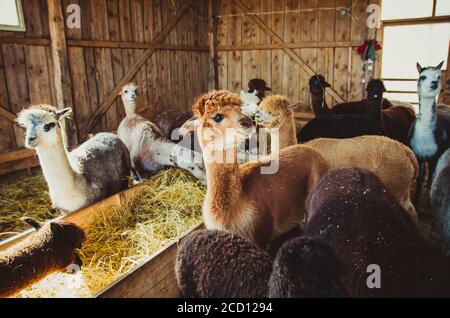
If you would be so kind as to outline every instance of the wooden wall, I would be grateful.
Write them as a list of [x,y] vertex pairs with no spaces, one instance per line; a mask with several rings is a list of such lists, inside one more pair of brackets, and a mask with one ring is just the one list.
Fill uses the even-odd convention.
[[[340,96],[347,100],[358,100],[364,97],[364,80],[363,62],[356,49],[368,32],[366,22],[368,15],[366,11],[369,4],[379,2],[374,0],[298,0],[245,0],[244,3],[263,20],[265,24],[271,28],[316,72],[324,75]],[[255,77],[260,77],[266,80],[275,93],[286,95],[294,102],[302,100],[309,105],[309,92],[308,83],[310,76],[269,37],[249,16],[245,16],[233,0],[219,0],[219,15],[218,50],[220,87],[239,92],[241,88],[246,89],[248,80]],[[351,15],[341,16],[337,8],[342,7],[351,8],[355,4],[351,11]],[[334,102],[332,97],[328,96],[328,104]]]
[[[66,29],[67,46],[74,112],[79,134],[83,131],[87,122],[132,65],[148,48],[147,46],[187,1],[180,0],[62,0],[63,11],[67,18],[66,8],[70,4],[78,4],[81,8],[81,29]],[[195,4],[169,34],[161,46],[137,73],[133,79],[140,87],[140,107],[151,105],[158,111],[169,108],[182,109],[189,109],[197,96],[207,90],[209,56],[207,42],[208,7],[207,0],[197,0]],[[0,105],[13,114],[30,105],[44,103],[56,105],[56,94],[53,79],[53,64],[50,41],[47,0],[22,1],[27,32],[0,32]],[[23,131],[0,115],[0,151],[23,147]],[[94,128],[93,132],[116,130],[125,113],[118,99]],[[118,44],[127,44],[121,49]]]

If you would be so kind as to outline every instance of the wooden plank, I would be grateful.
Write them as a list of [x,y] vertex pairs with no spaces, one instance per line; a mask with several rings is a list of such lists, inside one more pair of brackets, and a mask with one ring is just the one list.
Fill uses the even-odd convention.
[[449,42],[448,56],[447,63],[447,67],[445,71],[442,76],[442,91],[439,97],[439,103],[443,103],[449,105],[450,105],[450,82],[449,84],[450,78],[450,40]]
[[155,256],[149,258],[143,262],[143,265],[130,272],[119,280],[108,287],[98,294],[96,298],[174,298],[179,297],[179,292],[174,269],[178,247],[184,240],[185,236],[192,232],[203,229],[205,225],[201,224],[196,226],[176,240],[175,240],[167,247],[158,252]]
[[[249,7],[242,2],[242,0],[232,0],[236,2],[239,7],[245,14],[256,22],[260,26],[263,31],[267,33],[271,36],[272,40],[280,44],[284,45],[284,50],[288,56],[289,56],[295,61],[303,68],[304,68],[310,77],[315,74],[314,70],[309,67],[293,50],[286,46],[286,42],[260,19],[259,17],[253,14]],[[334,89],[330,88],[327,92],[331,94],[337,101],[343,102],[344,100]]]
[[51,42],[49,38],[29,38],[9,37],[0,37],[0,43],[3,44],[17,44],[31,46],[50,46]]
[[[52,79],[55,84],[57,107],[61,109],[68,107],[73,108],[72,89],[67,52],[64,21],[62,9],[61,0],[47,0],[49,24],[51,40],[53,63],[53,74]],[[78,137],[75,123],[66,120],[62,123],[67,139],[67,145],[70,147],[78,144]]]
[[[24,51],[23,46],[15,45],[2,45],[2,49],[4,60],[5,75],[7,80],[7,88],[9,99],[9,112],[16,114],[20,112],[21,110],[30,106],[30,102],[28,84]],[[22,147],[24,144],[23,132],[21,128],[14,124],[14,131],[17,147]]]
[[36,155],[35,151],[30,149],[24,148],[19,148],[17,149],[5,151],[0,152],[0,164],[24,159],[32,157],[35,157]]
[[218,72],[218,53],[217,48],[218,40],[217,42],[218,24],[216,18],[218,11],[217,2],[213,0],[208,0],[208,38],[209,56],[208,79],[208,90],[211,91],[211,90],[218,89],[219,85]]
[[[260,72],[261,56],[261,51],[252,50],[254,51],[242,51],[242,71],[241,88],[246,89],[249,81],[254,78],[261,78]],[[256,45],[260,44],[261,33],[260,29],[253,19],[248,16],[244,16],[242,19],[242,44],[246,45],[250,45],[254,44]],[[249,0],[245,2],[251,12],[260,12],[260,1],[256,0]]]
[[[227,86],[228,90],[239,94],[241,89],[247,91],[247,83],[243,82],[243,78],[242,73],[244,71],[243,64],[243,53],[239,50],[228,52],[227,57],[228,66],[227,75]],[[236,16],[239,10],[236,4],[231,0],[229,3],[228,9],[231,15],[228,19],[228,37],[227,42],[232,46],[238,46],[242,44],[243,30],[243,22],[241,16]],[[221,12],[222,15],[224,12]]]
[[[290,72],[285,72],[282,78],[283,82],[283,89],[282,94],[289,97],[292,100],[300,100],[300,75],[302,71],[301,65],[293,57],[294,55],[298,57],[300,56],[300,50],[296,50],[290,49],[292,54],[284,54],[284,69]],[[284,31],[284,42],[288,44],[298,42],[300,39],[301,34],[300,29],[300,12],[298,11],[301,7],[300,1],[294,0],[285,0],[285,11],[286,9],[284,24],[285,22]]]
[[[103,101],[100,107],[93,115],[91,119],[88,123],[86,129],[82,135],[85,138],[98,121],[116,99],[117,98],[121,88],[133,78],[136,73],[153,53],[154,53],[155,49],[149,49],[144,53],[126,73],[124,76],[116,85],[109,96]],[[195,1],[193,0],[189,0],[177,14],[163,29],[155,38],[154,43],[161,43],[175,26],[178,22],[189,9]]]
[[24,159],[2,163],[0,165],[0,176],[10,174],[19,171],[31,168],[34,168],[39,166],[39,159],[36,157],[30,157]]
[[[228,53],[224,52],[218,52],[218,69],[219,89],[229,89],[228,84]],[[219,17],[217,22],[218,24],[218,32],[217,36],[218,46],[228,45],[228,34],[233,34],[228,32],[228,18]],[[223,12],[228,12],[229,5],[231,0],[218,0],[219,11],[221,15]]]
[[[272,66],[271,75],[272,73],[272,82],[271,86],[273,93],[280,94],[283,92],[283,85],[284,69],[283,65],[284,57],[284,52],[282,47],[272,50],[271,64]],[[284,34],[284,24],[285,13],[279,14],[272,14],[271,24],[272,30],[277,34]],[[283,12],[285,5],[284,0],[273,0],[272,3],[272,11],[277,12]],[[278,45],[271,38],[271,45]]]
[[[13,123],[16,116],[9,111],[9,103],[7,86],[2,52],[0,49],[0,135],[3,138],[0,138],[0,150],[10,149],[16,147],[15,137]],[[1,105],[5,106],[3,107]]]
[[6,109],[4,107],[0,106],[0,115],[11,122],[15,122],[17,116]]
[[[230,45],[228,46],[220,46],[216,49],[219,51],[246,51],[259,50],[263,51],[268,50],[282,49],[286,47],[292,49],[315,48],[329,48],[342,47],[346,48],[351,47],[357,47],[362,43],[353,41],[338,41],[336,42],[332,41],[327,42],[314,42],[292,43],[288,43],[284,45],[274,43],[270,44],[251,44],[235,46]],[[237,18],[240,16],[231,16]],[[277,16],[281,16],[278,13]]]

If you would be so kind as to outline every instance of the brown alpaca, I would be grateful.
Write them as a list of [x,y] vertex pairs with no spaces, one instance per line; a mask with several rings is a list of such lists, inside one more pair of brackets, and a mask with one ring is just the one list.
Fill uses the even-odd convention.
[[286,97],[278,95],[274,95],[266,98],[261,103],[255,117],[257,124],[267,129],[279,129],[279,138],[271,138],[272,145],[271,149],[282,149],[297,144],[296,128],[295,123],[293,110],[288,99]]
[[[241,114],[242,101],[235,95],[225,91],[215,91],[201,97],[194,106],[193,110],[200,123],[197,130],[203,152],[207,174],[208,187],[203,210],[203,215],[207,228],[227,231],[247,239],[263,248],[275,237],[291,229],[300,223],[306,214],[305,201],[308,194],[319,180],[328,170],[328,164],[324,157],[310,147],[299,145],[280,150],[278,162],[275,157],[267,157],[257,162],[238,165],[237,160],[237,150],[235,145],[225,144],[225,135],[232,128],[238,137],[248,136],[248,130],[253,127],[251,120]],[[260,171],[274,162],[278,163],[278,171],[274,174],[264,174]],[[220,161],[220,155],[229,160]]]
[[54,272],[61,271],[70,265],[75,263],[81,266],[81,262],[77,254],[77,249],[80,249],[85,236],[83,230],[71,223],[61,222],[52,222],[45,225],[28,218],[23,220],[35,228],[38,231],[22,242],[4,252],[0,252],[0,297],[8,297],[37,282]]

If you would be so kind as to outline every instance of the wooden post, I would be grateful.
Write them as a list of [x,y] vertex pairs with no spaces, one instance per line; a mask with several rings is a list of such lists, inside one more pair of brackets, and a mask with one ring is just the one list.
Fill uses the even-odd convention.
[[[51,45],[54,68],[53,79],[55,86],[57,101],[57,107],[61,109],[69,107],[73,109],[72,88],[70,76],[66,42],[64,21],[61,0],[47,0],[49,15],[49,24],[51,39]],[[63,124],[63,130],[67,136],[66,144],[69,148],[78,144],[78,138],[75,122],[64,121]]]
[[213,0],[208,0],[208,19],[209,17],[208,26],[208,31],[209,57],[209,63],[208,90],[219,89],[218,68],[218,60],[217,41],[218,25],[216,17],[217,13],[217,1]]
[[449,42],[449,46],[448,57],[447,68],[445,72],[443,72],[443,74],[441,78],[442,86],[442,91],[439,97],[439,103],[443,103],[449,105],[450,105],[450,82],[449,84],[450,78],[450,40]]

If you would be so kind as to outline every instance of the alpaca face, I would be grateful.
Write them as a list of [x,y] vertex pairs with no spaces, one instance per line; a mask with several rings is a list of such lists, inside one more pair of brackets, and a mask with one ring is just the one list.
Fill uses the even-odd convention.
[[386,91],[384,84],[381,80],[376,80],[374,79],[370,81],[367,87],[367,95],[368,99],[381,99]]
[[241,108],[242,113],[246,116],[250,117],[254,117],[258,109],[258,104],[259,104],[261,100],[258,96],[258,91],[254,91],[253,93],[247,93],[243,91],[241,91],[240,97],[243,102],[243,106]]
[[420,76],[418,82],[418,91],[420,96],[423,97],[434,98],[440,93],[441,89],[441,76],[443,64],[445,62],[441,62],[437,67],[432,67],[422,68],[419,63],[417,66]]
[[122,100],[127,103],[131,103],[136,102],[138,95],[138,87],[136,84],[132,83],[130,83],[122,88],[122,90],[120,94],[122,96]]
[[234,145],[236,140],[241,142],[249,137],[253,132],[253,124],[251,119],[241,113],[239,108],[235,107],[227,106],[220,109],[216,112],[202,120],[202,124],[198,128],[198,134],[200,137],[202,148],[212,145],[217,149],[224,147],[229,147]]
[[323,75],[318,74],[311,77],[310,82],[309,80],[310,92],[315,95],[322,94],[323,94],[326,88],[331,86],[325,79]]
[[258,125],[271,129],[275,128],[279,128],[285,124],[287,118],[292,115],[292,110],[289,105],[289,100],[285,97],[279,95],[275,95],[267,98],[259,105],[258,110],[255,116],[255,119]]
[[53,146],[61,142],[60,133],[60,128],[58,124],[58,118],[57,113],[42,109],[34,109],[32,108],[20,113],[18,117],[18,122],[22,127],[26,129],[25,140],[25,146],[30,149],[40,148]]

